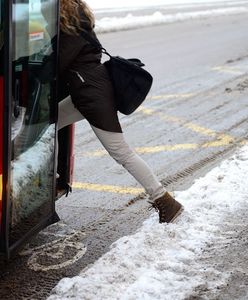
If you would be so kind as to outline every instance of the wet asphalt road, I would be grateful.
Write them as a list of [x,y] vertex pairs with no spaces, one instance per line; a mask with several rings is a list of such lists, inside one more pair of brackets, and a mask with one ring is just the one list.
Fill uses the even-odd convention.
[[[145,159],[169,190],[186,189],[192,182],[230,154],[247,140],[248,132],[248,75],[247,71],[248,61],[248,41],[247,37],[248,17],[244,15],[213,18],[140,29],[123,32],[105,34],[99,36],[103,44],[111,53],[131,57],[139,57],[146,63],[147,69],[154,75],[154,85],[149,97],[140,110],[129,117],[121,116],[121,121],[126,137],[130,144]],[[83,268],[92,263],[101,255],[108,250],[110,244],[121,236],[132,233],[148,215],[146,197],[139,186],[130,175],[108,157],[95,137],[87,123],[83,121],[76,126],[74,193],[68,198],[63,198],[57,202],[57,211],[61,218],[59,223],[50,227],[36,237],[27,248],[6,267],[1,264],[0,299],[45,299],[54,285],[61,277],[77,275]],[[200,295],[196,291],[193,299],[200,299]],[[228,290],[225,294],[228,300]]]

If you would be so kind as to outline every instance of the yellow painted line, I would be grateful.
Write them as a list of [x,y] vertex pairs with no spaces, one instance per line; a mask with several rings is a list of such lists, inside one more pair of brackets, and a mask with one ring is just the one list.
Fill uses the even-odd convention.
[[165,94],[159,95],[148,97],[148,99],[154,100],[163,99],[167,100],[168,99],[186,99],[191,97],[195,95],[194,93],[186,93],[184,94]]
[[145,108],[146,107],[141,106],[136,110],[139,112],[143,112],[145,114],[149,115],[153,115],[154,114],[154,110]]
[[[235,138],[229,135],[217,132],[211,129],[206,128],[192,123],[180,118],[164,114],[151,109],[147,108],[141,106],[138,110],[143,113],[147,115],[157,115],[160,119],[173,122],[182,125],[182,126],[200,134],[214,138],[214,140],[206,142],[202,144],[192,143],[188,143],[172,145],[165,145],[145,147],[139,147],[135,148],[135,151],[140,154],[148,154],[157,153],[166,151],[188,150],[192,149],[212,147],[218,147],[230,145],[230,144],[235,142]],[[102,157],[108,154],[106,150],[95,150],[97,151],[86,152],[77,156],[94,157]],[[242,141],[239,145],[243,145],[247,143],[246,141]]]
[[219,147],[229,145],[235,142],[235,139],[230,136],[226,135],[223,134],[223,135],[220,134],[216,140],[208,142],[202,145],[203,148],[210,147]]
[[200,133],[200,134],[208,136],[212,136],[215,137],[217,133],[216,131],[209,129],[206,128],[189,122],[190,123],[187,123],[183,124],[183,126],[193,131],[194,132]]
[[186,150],[191,149],[196,149],[200,146],[197,144],[178,144],[176,145],[166,145],[150,147],[141,147],[135,148],[135,151],[139,153],[140,154],[156,153],[166,151]]
[[181,118],[176,117],[159,112],[155,111],[156,110],[149,109],[142,107],[140,107],[139,111],[147,115],[156,115],[160,117],[160,119],[167,121],[173,122],[181,125],[184,127],[189,129],[195,132],[200,133],[204,135],[211,136],[216,136],[217,132],[213,131],[215,130],[208,129],[204,127],[194,124],[185,120]]
[[182,124],[182,126],[185,121],[183,119],[176,117],[164,114],[165,113],[158,112],[152,109],[146,108],[142,106],[140,107],[139,107],[138,111],[146,115],[154,115],[159,116],[159,117],[161,120],[170,121],[175,123]]
[[72,185],[72,187],[76,189],[80,189],[92,191],[105,192],[121,194],[126,194],[137,195],[145,191],[141,188],[123,187],[121,186],[105,185],[101,184],[85,183],[79,182],[74,182]]
[[[134,149],[138,154],[149,154],[173,151],[186,150],[190,150],[200,148],[213,147],[217,147],[226,146],[234,142],[234,139],[228,138],[224,139],[216,140],[200,144],[194,143],[190,143],[171,145],[162,145],[158,146],[142,147],[138,147]],[[92,157],[102,157],[108,154],[106,151],[102,150],[98,150],[96,151],[83,153],[75,156]]]
[[97,150],[95,151],[85,152],[80,154],[76,154],[76,158],[78,155],[78,157],[82,156],[85,157],[102,157],[108,154],[109,153],[105,150]]
[[[191,149],[195,149],[199,148],[199,145],[198,144],[190,143],[189,144],[185,144],[167,145],[154,146],[146,147],[138,147],[134,149],[138,154],[149,154],[162,152],[167,151],[187,150]],[[108,155],[107,151],[103,150],[97,150],[95,151],[87,152],[77,155],[76,153],[76,156],[81,157],[102,157]]]
[[248,144],[248,140],[244,140],[240,142],[240,145],[244,145]]
[[224,73],[228,73],[238,75],[240,75],[244,73],[242,70],[236,67],[219,66],[212,68],[213,71],[216,71]]
[[[72,186],[72,187],[76,189],[87,190],[97,192],[106,192],[118,194],[126,194],[137,195],[145,191],[141,188],[137,188],[118,186],[108,185],[88,183],[76,182],[74,182]],[[141,147],[136,149],[136,150],[141,152],[139,153],[153,153],[167,150],[168,152],[169,147],[171,147],[171,151],[185,149],[195,149],[198,147],[203,147],[201,148],[210,147],[215,147],[224,146],[230,143],[231,142],[230,140],[220,139],[219,141],[215,141],[206,143],[201,145],[195,144],[185,144],[170,146],[145,147]],[[248,144],[248,140],[244,140],[240,142],[240,145],[244,145]]]
[[173,122],[182,125],[182,126],[191,130],[194,132],[200,133],[200,134],[213,137],[222,138],[225,140],[230,140],[234,141],[234,138],[228,135],[221,133],[219,133],[211,129],[209,129],[187,121],[181,118],[176,117],[164,114],[165,113],[158,112],[154,110],[145,108],[144,107],[140,107],[139,111],[147,115],[155,115],[159,116],[159,118],[163,120]]

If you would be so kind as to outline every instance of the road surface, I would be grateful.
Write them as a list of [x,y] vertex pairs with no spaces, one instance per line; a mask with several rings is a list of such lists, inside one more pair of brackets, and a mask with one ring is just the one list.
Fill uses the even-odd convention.
[[[204,174],[245,142],[248,134],[248,103],[247,99],[248,83],[248,40],[247,35],[248,19],[246,14],[226,17],[211,18],[127,31],[104,34],[99,36],[102,43],[111,53],[129,57],[139,57],[146,63],[146,67],[154,75],[154,85],[148,98],[139,110],[131,116],[120,116],[126,138],[130,144],[152,167],[159,178],[169,190],[183,190],[190,186],[194,179]],[[74,191],[71,196],[57,201],[57,209],[62,221],[41,232],[21,254],[12,261],[8,267],[1,265],[0,299],[44,299],[61,277],[77,275],[82,270],[108,250],[110,244],[122,236],[133,232],[143,221],[148,216],[146,196],[141,188],[132,177],[128,174],[107,155],[93,134],[88,124],[84,120],[76,126]],[[202,291],[198,290],[191,299],[199,299]]]

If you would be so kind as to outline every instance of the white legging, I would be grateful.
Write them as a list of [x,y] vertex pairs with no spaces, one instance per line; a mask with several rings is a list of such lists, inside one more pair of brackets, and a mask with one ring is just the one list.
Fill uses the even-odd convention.
[[[126,169],[144,188],[149,195],[151,200],[154,200],[160,197],[165,193],[165,189],[154,174],[148,165],[144,161],[144,160],[135,153],[129,146],[125,140],[123,133],[119,133],[106,131],[95,127],[91,125],[92,128],[97,137],[100,141],[109,154],[114,159]],[[60,129],[76,122],[85,119],[82,115],[75,107],[72,102],[69,96],[59,103],[58,122],[58,129]]]

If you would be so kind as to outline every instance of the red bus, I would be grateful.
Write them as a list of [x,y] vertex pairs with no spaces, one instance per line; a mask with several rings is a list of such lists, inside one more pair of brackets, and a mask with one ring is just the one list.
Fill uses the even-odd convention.
[[[55,199],[67,190],[71,182],[73,162],[73,127],[68,127],[57,133],[57,87],[58,83],[56,79],[57,66],[58,18],[58,0],[1,0],[0,21],[0,254],[8,258],[35,233],[52,223],[59,221],[55,209]],[[45,75],[41,76],[44,64],[49,57],[49,63]],[[61,178],[56,179],[57,168]],[[57,156],[57,147],[59,152]]]

